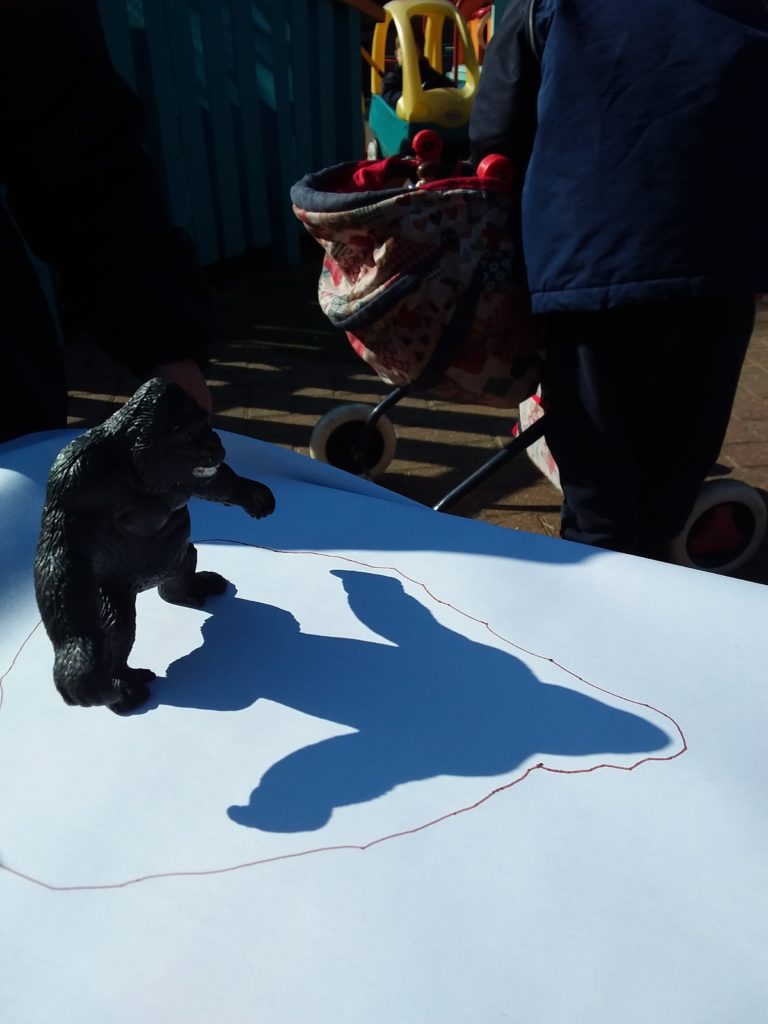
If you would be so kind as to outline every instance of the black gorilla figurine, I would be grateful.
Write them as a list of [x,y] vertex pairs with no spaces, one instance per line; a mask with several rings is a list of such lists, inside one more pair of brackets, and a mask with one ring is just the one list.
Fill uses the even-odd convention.
[[54,682],[66,703],[80,706],[105,705],[119,714],[134,709],[149,697],[147,683],[156,677],[153,671],[128,667],[127,660],[135,639],[136,594],[156,586],[165,601],[200,607],[208,596],[223,593],[228,581],[214,572],[196,572],[197,551],[189,541],[190,521],[187,504],[192,496],[241,508],[257,519],[273,513],[276,502],[266,485],[241,477],[223,462],[225,451],[204,410],[179,386],[155,378],[141,386],[132,398],[103,424],[85,432],[62,450],[51,467],[34,567],[36,596],[42,619],[55,651]]

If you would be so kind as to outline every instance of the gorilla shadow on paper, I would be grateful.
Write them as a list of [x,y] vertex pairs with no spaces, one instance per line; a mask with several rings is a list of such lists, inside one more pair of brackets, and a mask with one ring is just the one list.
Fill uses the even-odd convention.
[[534,755],[569,756],[654,753],[672,742],[665,732],[633,711],[622,710],[563,686],[541,682],[519,659],[503,651],[469,639],[443,625],[392,576],[345,570],[331,573],[342,581],[352,613],[385,643],[304,634],[290,612],[237,598],[219,598],[216,613],[203,625],[204,645],[171,665],[166,679],[157,682],[150,704],[236,711],[262,698],[357,730],[298,749],[268,768],[244,804],[227,809],[231,820],[243,826],[287,834],[323,828],[336,808],[374,799],[402,784],[443,775],[476,777],[505,775]]

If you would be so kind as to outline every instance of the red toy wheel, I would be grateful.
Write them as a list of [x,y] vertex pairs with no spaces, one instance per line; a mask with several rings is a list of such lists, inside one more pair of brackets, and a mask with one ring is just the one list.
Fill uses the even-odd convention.
[[412,142],[412,148],[417,158],[421,162],[439,160],[443,147],[443,140],[436,132],[430,129],[423,129],[414,136]]

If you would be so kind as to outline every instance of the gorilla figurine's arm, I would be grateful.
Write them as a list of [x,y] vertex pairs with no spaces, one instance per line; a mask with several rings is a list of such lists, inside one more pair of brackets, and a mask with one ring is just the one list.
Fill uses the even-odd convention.
[[60,454],[51,471],[34,566],[35,591],[42,619],[55,651],[54,678],[57,687],[67,703],[83,705],[104,704],[114,699],[114,688],[102,620],[102,603],[93,556],[104,546],[106,525],[110,520],[108,504],[119,489],[114,478],[114,458],[101,441],[94,440],[90,445],[76,441]]
[[37,600],[43,622],[54,648],[54,682],[67,703],[85,706],[107,703],[114,697],[112,675],[108,668],[103,631],[101,627],[100,599],[91,557],[87,555],[71,532],[73,527],[81,537],[88,534],[91,525],[84,516],[76,525],[44,521],[35,561],[35,587]]
[[[69,636],[90,632],[98,620],[98,594],[91,559],[71,543],[71,527],[50,520],[44,521],[35,561],[35,577],[36,593],[42,617],[50,635],[55,642]],[[81,522],[79,528],[87,532],[89,526]]]
[[199,481],[194,490],[194,496],[207,500],[227,505],[237,505],[254,518],[263,518],[275,511],[275,497],[268,487],[260,482],[239,476],[227,464],[222,463],[211,477]]

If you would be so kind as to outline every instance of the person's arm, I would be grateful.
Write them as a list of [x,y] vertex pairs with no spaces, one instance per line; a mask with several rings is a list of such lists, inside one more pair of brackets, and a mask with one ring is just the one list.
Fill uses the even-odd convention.
[[532,18],[539,16],[540,0],[513,0],[492,36],[485,54],[479,85],[470,122],[470,156],[475,167],[487,154],[498,153],[511,159],[522,177],[530,157],[537,121],[536,109],[540,77],[539,59],[531,43]]
[[101,346],[143,378],[163,373],[183,383],[209,409],[210,396],[202,374],[212,330],[212,306],[191,240],[171,223],[152,163],[143,150],[144,128],[141,104],[112,66],[102,33],[95,0],[4,0],[0,7],[0,179],[7,187],[7,202],[28,244],[39,257],[54,266],[60,276],[62,301],[98,328]]

